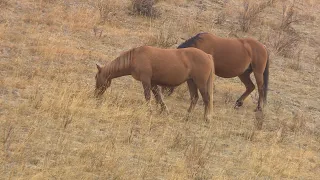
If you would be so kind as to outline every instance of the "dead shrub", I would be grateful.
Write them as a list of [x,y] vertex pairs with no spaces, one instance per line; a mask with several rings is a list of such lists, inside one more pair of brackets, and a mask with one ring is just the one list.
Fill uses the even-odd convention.
[[243,3],[243,9],[244,10],[240,11],[238,19],[239,20],[240,28],[243,32],[248,32],[250,28],[252,23],[258,18],[259,13],[261,13],[266,7],[271,6],[274,2],[274,0],[269,0],[265,2],[258,4],[253,4],[252,2],[251,4],[249,0],[244,0]]
[[131,0],[132,6],[132,11],[137,14],[146,16],[151,17],[155,17],[159,15],[159,13],[156,8],[153,6],[157,3],[153,0]]
[[288,7],[288,6],[284,4],[283,6],[282,17],[281,23],[279,29],[283,31],[288,31],[292,30],[292,26],[291,28],[292,23],[296,22],[298,21],[297,16],[297,14],[294,8],[294,7],[293,3],[292,5]]
[[300,36],[295,32],[287,33],[284,31],[278,31],[273,38],[274,38],[272,45],[276,53],[285,57],[289,57],[289,58],[294,56],[298,46],[300,40]]

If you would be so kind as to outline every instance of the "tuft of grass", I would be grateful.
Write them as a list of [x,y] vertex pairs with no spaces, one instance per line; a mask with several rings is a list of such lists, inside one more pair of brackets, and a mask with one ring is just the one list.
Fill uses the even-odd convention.
[[301,55],[303,51],[302,49],[298,51],[294,57],[293,56],[290,62],[289,60],[288,67],[290,68],[297,71],[300,70],[301,70]]
[[150,37],[147,41],[147,44],[150,45],[159,47],[166,48],[170,47],[174,45],[178,42],[178,37],[177,37],[175,25],[171,22],[167,23],[168,22],[164,22],[159,28],[157,32]]
[[137,14],[149,17],[157,17],[161,14],[160,13],[154,6],[156,3],[156,1],[152,0],[131,0],[132,7],[132,11],[136,14]]

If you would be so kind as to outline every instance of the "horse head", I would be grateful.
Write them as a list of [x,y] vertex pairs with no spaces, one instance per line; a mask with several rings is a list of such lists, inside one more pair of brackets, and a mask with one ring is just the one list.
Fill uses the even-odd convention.
[[106,69],[102,67],[98,64],[96,64],[98,71],[95,77],[96,81],[96,85],[95,94],[96,97],[100,97],[106,90],[110,85],[111,83],[110,75],[109,74],[107,70],[106,72]]

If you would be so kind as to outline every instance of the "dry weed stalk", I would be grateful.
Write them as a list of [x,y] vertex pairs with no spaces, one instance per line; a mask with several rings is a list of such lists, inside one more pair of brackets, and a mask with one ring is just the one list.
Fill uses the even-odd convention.
[[8,150],[10,146],[10,138],[13,132],[13,127],[10,125],[6,127],[4,127],[3,135],[4,133],[2,143],[3,143],[4,151],[4,152],[8,152]]
[[199,142],[198,144],[194,138],[193,141],[187,148],[185,154],[186,160],[188,165],[192,168],[200,167],[201,168],[205,168],[205,166],[208,162],[209,159],[208,158],[213,150],[214,148],[214,143],[213,145],[207,140],[204,145],[201,145]]

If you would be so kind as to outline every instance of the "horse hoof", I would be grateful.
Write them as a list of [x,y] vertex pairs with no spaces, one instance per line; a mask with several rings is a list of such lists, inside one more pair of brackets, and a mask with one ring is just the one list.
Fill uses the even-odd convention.
[[240,108],[243,104],[244,103],[240,101],[236,101],[234,108],[235,109],[236,109]]
[[257,107],[254,111],[255,112],[262,112],[262,108],[261,107]]

